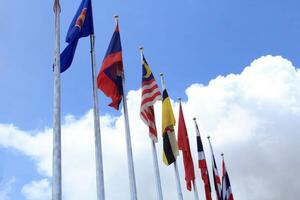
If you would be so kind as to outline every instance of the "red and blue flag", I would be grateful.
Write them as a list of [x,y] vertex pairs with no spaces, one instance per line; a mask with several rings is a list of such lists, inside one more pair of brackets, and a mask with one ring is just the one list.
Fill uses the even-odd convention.
[[119,105],[122,99],[123,95],[123,86],[122,81],[123,71],[122,50],[119,29],[118,24],[117,24],[109,45],[108,49],[105,56],[99,73],[97,79],[97,85],[99,89],[103,91],[104,94],[112,99],[112,101],[109,105],[117,110],[119,109]]
[[82,0],[82,1],[71,23],[66,37],[66,41],[68,44],[67,46],[61,54],[60,57],[60,69],[61,73],[67,70],[70,66],[73,60],[77,45],[80,38],[90,36],[88,35],[94,34],[93,20],[91,0]]
[[222,163],[222,190],[221,192],[222,200],[234,200],[232,191],[230,182],[228,173],[226,169],[225,164],[224,158],[223,156]]

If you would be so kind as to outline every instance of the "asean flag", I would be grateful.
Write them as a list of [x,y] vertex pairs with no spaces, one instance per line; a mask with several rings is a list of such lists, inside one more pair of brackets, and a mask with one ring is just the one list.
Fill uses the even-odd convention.
[[119,105],[122,99],[123,95],[123,86],[122,81],[123,71],[122,50],[119,30],[118,23],[117,24],[115,30],[112,37],[107,51],[105,56],[99,73],[97,79],[97,85],[99,89],[103,91],[106,96],[111,98],[112,102],[108,105],[118,110],[119,109]]

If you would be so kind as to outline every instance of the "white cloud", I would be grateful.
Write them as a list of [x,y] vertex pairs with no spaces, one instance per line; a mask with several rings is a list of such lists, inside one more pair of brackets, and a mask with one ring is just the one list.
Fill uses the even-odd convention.
[[26,198],[28,200],[50,200],[51,198],[51,189],[49,181],[47,179],[43,179],[39,181],[33,181],[30,183],[22,187],[22,193]]
[[[225,154],[226,160],[234,194],[237,199],[252,200],[261,199],[268,200],[293,199],[300,196],[299,185],[296,177],[300,160],[297,154],[300,138],[298,131],[300,127],[300,73],[289,61],[281,57],[265,56],[254,61],[239,74],[231,74],[225,77],[220,76],[213,80],[206,86],[198,84],[191,85],[186,91],[188,99],[183,105],[194,159],[196,161],[196,149],[194,128],[192,118],[197,117],[209,163],[210,157],[205,136],[211,135],[217,159],[222,150]],[[77,119],[72,116],[66,116],[62,127],[63,185],[64,199],[69,200],[95,199],[95,179],[94,148],[92,112],[90,110],[87,114]],[[104,164],[106,195],[107,199],[129,199],[129,190],[123,116],[113,117],[107,115],[101,117],[101,125],[104,159]],[[132,137],[133,150],[139,199],[147,199],[151,200],[156,198],[152,166],[152,159],[150,142],[147,135],[147,129],[139,118],[140,91],[129,91],[128,100]],[[0,129],[0,145],[18,150],[31,157],[36,164],[38,172],[46,177],[51,177],[52,130],[46,129],[35,135],[29,134],[12,125],[1,124]],[[159,162],[162,178],[165,199],[176,199],[176,191],[175,180],[172,166],[166,167]],[[23,195],[26,189],[32,192],[48,191],[49,186],[47,180],[40,180],[45,182],[43,188],[36,187],[38,182],[33,182],[23,187]],[[199,170],[196,168],[200,198],[204,196]],[[159,103],[156,107],[157,114],[158,130],[160,130],[161,107]],[[182,188],[185,192],[184,172],[180,170]],[[184,192],[185,199],[193,199],[193,193]],[[177,117],[178,109],[178,104],[174,104],[174,110]],[[178,160],[179,167],[183,168],[181,156]],[[161,140],[158,146],[158,154],[161,155]]]

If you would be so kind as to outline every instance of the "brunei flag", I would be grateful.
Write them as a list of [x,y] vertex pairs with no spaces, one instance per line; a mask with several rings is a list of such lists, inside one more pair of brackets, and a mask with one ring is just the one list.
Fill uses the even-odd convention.
[[176,157],[177,157],[179,153],[178,151],[178,147],[175,135],[174,128],[176,122],[174,116],[170,100],[166,89],[165,88],[163,92],[162,113],[162,124],[163,144],[163,162],[167,165],[169,165],[176,161]]

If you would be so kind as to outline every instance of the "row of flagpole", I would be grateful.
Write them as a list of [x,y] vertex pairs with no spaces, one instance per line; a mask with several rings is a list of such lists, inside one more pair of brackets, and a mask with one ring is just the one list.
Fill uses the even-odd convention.
[[[53,165],[52,188],[52,200],[62,200],[61,145],[61,104],[60,73],[64,72],[71,64],[79,38],[83,37],[90,36],[90,46],[92,75],[93,95],[94,130],[95,144],[96,179],[97,187],[97,200],[104,200],[105,196],[103,162],[101,139],[100,119],[99,115],[98,88],[102,90],[107,96],[112,98],[113,102],[109,105],[118,110],[121,99],[123,101],[123,108],[124,114],[127,154],[130,188],[131,200],[137,200],[137,191],[132,150],[131,137],[128,114],[125,84],[125,77],[123,69],[122,54],[118,24],[118,17],[115,15],[116,28],[98,76],[96,79],[95,38],[93,24],[92,5],[91,0],[83,0],[76,14],[68,32],[66,40],[69,44],[60,55],[60,9],[59,0],[54,0],[55,26],[54,76],[54,94],[53,117]],[[163,110],[170,119],[165,120],[165,126],[163,126],[163,140],[164,146],[163,159],[166,165],[173,164],[177,187],[178,199],[183,200],[180,179],[177,162],[178,148],[174,130],[175,122],[171,105],[167,92],[163,74],[160,74],[163,91],[163,102],[166,106]],[[163,197],[158,162],[156,147],[157,135],[153,105],[160,96],[155,80],[143,55],[143,49],[141,46],[140,50],[142,62],[146,74],[143,79],[147,85],[145,87],[152,87],[156,86],[156,93],[150,93],[146,95],[152,95],[153,99],[140,107],[146,106],[143,114],[141,110],[141,117],[145,123],[149,125],[149,135],[151,131],[153,135],[151,142],[153,158],[154,171],[157,189],[157,196],[159,200],[163,200]],[[222,191],[221,185],[214,175],[214,181],[218,200],[234,200],[226,197]],[[101,83],[106,80],[112,81],[115,86],[116,94],[112,95],[104,89]],[[199,198],[194,176],[192,181],[195,199]],[[112,66],[115,77],[105,77],[105,73],[112,73],[112,71],[107,71]],[[214,156],[211,144],[209,139],[212,156],[214,170],[216,169]],[[212,200],[207,195],[206,193],[206,200]],[[198,131],[197,123],[195,119],[196,131]],[[181,110],[181,99],[179,99],[180,107]],[[225,170],[224,157],[223,159],[223,165]],[[188,145],[189,155],[191,153]],[[188,137],[186,132],[187,141],[188,143]],[[164,115],[163,117],[163,125],[164,123]],[[218,172],[213,171],[214,174]]]

